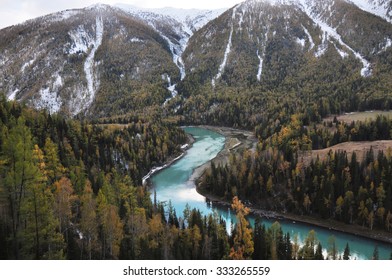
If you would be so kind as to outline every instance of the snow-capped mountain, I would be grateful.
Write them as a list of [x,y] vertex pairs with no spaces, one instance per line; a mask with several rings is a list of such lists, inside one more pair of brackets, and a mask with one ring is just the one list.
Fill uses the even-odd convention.
[[[60,112],[72,116],[80,114],[96,117],[123,114],[149,106],[167,106],[177,112],[186,98],[194,94],[197,90],[235,88],[245,91],[258,87],[260,91],[319,91],[321,83],[326,83],[332,88],[324,87],[323,91],[338,90],[350,83],[371,95],[373,88],[381,89],[388,88],[386,81],[392,72],[392,1],[371,0],[247,0],[228,10],[217,10],[145,9],[119,4],[114,7],[105,5],[95,5],[84,9],[63,11],[0,30],[0,90],[9,99],[22,101],[38,108],[47,108],[51,113]],[[372,89],[366,89],[367,81],[372,81]]]
[[[116,6],[131,14],[133,16],[147,23],[157,31],[161,36],[167,42],[173,57],[173,61],[180,70],[181,80],[185,79],[186,72],[186,68],[182,58],[183,53],[187,47],[189,39],[191,38],[193,34],[209,22],[222,14],[226,9],[210,10],[184,9],[171,8],[149,9],[144,8],[144,9],[125,4],[117,4]],[[174,98],[177,95],[176,84],[172,84],[172,80],[170,76],[167,76],[167,80],[169,84],[168,88]],[[171,99],[170,97],[167,101]]]
[[[240,4],[229,10],[216,21],[203,29],[192,37],[183,57],[190,75],[194,75],[202,83],[209,83],[214,87],[219,83],[224,85],[261,83],[276,86],[287,78],[292,77],[309,68],[309,62],[327,63],[331,66],[347,65],[348,75],[358,74],[363,78],[369,78],[373,76],[377,67],[387,62],[379,59],[381,54],[391,51],[392,41],[392,26],[389,22],[386,11],[390,4],[386,1],[346,0],[250,0]],[[332,56],[333,60],[325,61],[328,56]],[[354,73],[352,67],[356,69]]]
[[108,110],[105,106],[109,98],[109,104],[119,102],[131,104],[116,106],[122,108],[121,113],[133,108],[134,98],[130,98],[128,94],[137,95],[148,84],[155,87],[153,101],[147,101],[148,106],[157,103],[161,104],[176,94],[175,83],[185,78],[185,68],[181,57],[192,34],[213,18],[217,17],[224,10],[210,11],[165,9],[159,10],[144,10],[122,5],[115,7],[104,5],[95,5],[85,9],[64,11],[28,21],[22,24],[3,29],[0,33],[0,91],[4,92],[9,99],[24,101],[38,108],[46,108],[52,113],[61,111],[72,116],[90,111],[92,107],[100,115],[105,115]]
[[144,20],[153,24],[158,20],[166,17],[166,18],[170,20],[174,20],[181,24],[184,31],[191,35],[212,20],[218,17],[227,10],[225,9],[209,10],[189,9],[169,8],[171,7],[151,9],[145,8],[141,8],[134,6],[126,4],[116,4],[115,6],[120,8]]

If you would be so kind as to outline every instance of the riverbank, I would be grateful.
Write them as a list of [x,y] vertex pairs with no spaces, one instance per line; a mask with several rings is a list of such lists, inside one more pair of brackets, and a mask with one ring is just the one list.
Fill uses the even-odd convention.
[[195,141],[196,140],[192,137],[193,136],[188,134],[188,140],[181,148],[183,152],[182,154],[176,157],[172,157],[167,160],[164,164],[164,165],[157,167],[153,167],[149,172],[149,173],[142,178],[142,185],[144,186],[149,183],[148,182],[151,177],[152,176],[156,173],[161,171],[170,166],[182,158],[186,155],[186,150],[187,150],[192,147],[192,145]]
[[[309,216],[304,216],[287,213],[282,213],[256,208],[249,204],[245,205],[250,209],[250,213],[261,218],[279,222],[281,220],[292,221],[290,222],[304,224],[315,227],[315,231],[317,232],[317,228],[321,228],[349,234],[385,243],[385,244],[392,245],[392,234],[378,230],[374,230],[354,224],[351,225],[330,219],[326,220],[317,217]],[[204,196],[212,205],[216,205],[221,207],[230,208],[231,206],[231,202],[205,192],[205,191],[198,187],[197,188],[198,193]]]
[[245,150],[250,150],[253,152],[255,152],[257,144],[257,139],[253,132],[225,127],[220,127],[208,126],[204,125],[199,127],[214,131],[224,136],[226,138],[224,148],[218,154],[214,159],[196,168],[191,176],[189,180],[195,182],[202,177],[205,172],[211,167],[211,161],[217,166],[221,165],[222,166],[228,163],[229,161],[230,154],[235,153],[240,153]]
[[[256,149],[257,143],[257,139],[252,132],[223,127],[201,126],[202,127],[219,133],[226,137],[225,145],[221,152],[212,160],[195,169],[194,170],[190,180],[195,183],[197,192],[205,197],[214,204],[226,207],[230,207],[231,203],[230,201],[225,201],[220,198],[207,193],[199,187],[198,181],[210,167],[212,161],[216,166],[223,165],[229,162],[230,153],[242,153],[244,149],[251,150],[253,153]],[[368,228],[353,224],[351,225],[329,219],[325,220],[318,217],[297,215],[289,213],[282,213],[260,209],[250,205],[245,205],[250,208],[252,213],[263,218],[271,220],[287,220],[296,223],[300,223],[308,225],[354,235],[382,242],[388,244],[392,244],[392,234],[384,231],[376,230],[371,230]]]

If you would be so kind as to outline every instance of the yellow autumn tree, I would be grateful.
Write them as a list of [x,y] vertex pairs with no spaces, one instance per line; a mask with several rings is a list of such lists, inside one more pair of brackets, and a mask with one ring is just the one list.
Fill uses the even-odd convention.
[[231,205],[233,210],[236,211],[236,217],[237,221],[235,234],[233,246],[230,251],[229,258],[235,260],[239,260],[250,259],[253,253],[254,249],[254,244],[252,236],[252,230],[249,226],[249,222],[244,218],[250,213],[250,209],[244,206],[238,197],[234,197]]

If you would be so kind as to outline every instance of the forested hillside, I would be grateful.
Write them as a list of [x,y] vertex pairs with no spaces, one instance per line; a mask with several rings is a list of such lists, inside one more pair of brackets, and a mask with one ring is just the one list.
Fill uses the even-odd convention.
[[[391,140],[392,122],[390,118],[380,116],[373,120],[348,124],[341,122],[330,123],[322,128],[316,126],[307,128],[300,119],[293,117],[290,124],[282,129],[267,140],[261,141],[255,155],[248,151],[237,157],[232,157],[227,166],[218,166],[212,165],[211,171],[201,180],[201,187],[206,191],[228,200],[235,196],[245,200],[251,201],[254,207],[282,212],[287,212],[303,215],[311,215],[320,217],[324,219],[334,219],[349,224],[358,224],[372,229],[376,228],[391,232],[392,228],[392,149],[381,150],[377,153],[373,152],[371,140]],[[359,155],[354,152],[348,157],[348,152],[343,150],[332,151],[334,145],[348,141],[367,141]],[[312,157],[312,152],[328,147],[331,149],[322,161],[319,157]]]
[[281,125],[290,121],[291,115],[301,112],[313,121],[319,121],[327,115],[345,112],[381,109],[386,110],[391,109],[391,87],[392,43],[392,26],[389,21],[365,12],[349,1],[339,1],[287,0],[283,1],[265,0],[263,1],[246,1],[235,6],[194,34],[183,56],[187,71],[185,79],[178,84],[179,97],[171,101],[173,108],[180,106],[178,112],[186,122],[241,127],[251,129],[256,128],[264,138],[277,131]]
[[[237,214],[238,222],[229,234],[225,221],[216,214],[205,216],[196,209],[185,208],[184,213],[176,213],[173,207],[152,201],[148,189],[141,186],[141,177],[153,165],[162,162],[169,154],[179,152],[179,146],[187,140],[182,130],[164,121],[144,119],[118,119],[128,125],[93,125],[86,122],[67,120],[59,116],[29,109],[14,102],[6,102],[4,96],[0,102],[0,171],[0,259],[325,259],[349,258],[349,247],[345,255],[338,256],[337,248],[328,250],[328,255],[322,255],[323,249],[317,238],[316,232],[311,231],[301,245],[297,237],[284,234],[278,221],[268,229],[257,220],[253,230],[245,219],[249,211],[236,196],[232,200],[232,208]],[[346,213],[342,209],[341,218],[346,219]],[[379,215],[375,219],[379,225]]]

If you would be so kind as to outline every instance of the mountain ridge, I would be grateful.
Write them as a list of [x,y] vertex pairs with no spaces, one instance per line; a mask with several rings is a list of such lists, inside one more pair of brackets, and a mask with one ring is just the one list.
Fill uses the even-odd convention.
[[238,4],[227,10],[193,10],[163,9],[141,9],[131,6],[94,5],[83,9],[68,10],[34,19],[21,24],[0,30],[0,89],[9,99],[22,101],[38,108],[46,108],[52,113],[61,112],[71,116],[86,115],[97,117],[119,114],[152,106],[162,107],[172,113],[182,112],[188,97],[207,85],[207,90],[235,87],[245,88],[247,92],[253,87],[261,87],[261,91],[284,88],[288,78],[297,80],[298,90],[302,88],[298,75],[303,75],[315,61],[321,65],[345,68],[342,78],[334,77],[337,82],[348,79],[362,83],[368,78],[379,78],[380,74],[389,76],[388,62],[381,58],[391,52],[392,34],[388,1],[356,0],[329,0],[321,2],[313,0],[250,0]]

